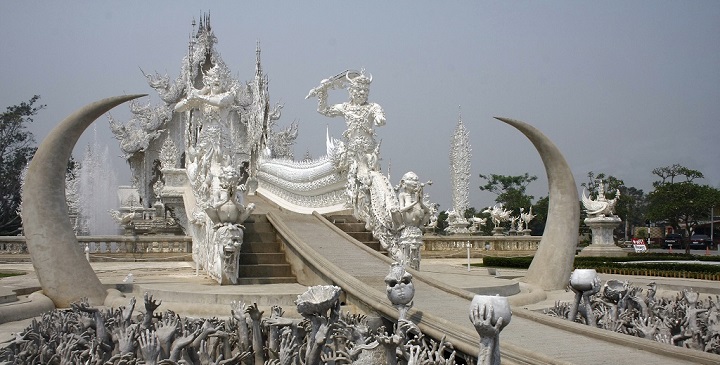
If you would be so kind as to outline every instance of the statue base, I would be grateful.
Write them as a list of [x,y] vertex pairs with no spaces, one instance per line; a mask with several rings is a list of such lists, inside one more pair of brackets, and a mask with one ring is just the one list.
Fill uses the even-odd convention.
[[584,223],[592,229],[592,241],[591,245],[583,249],[579,254],[579,256],[599,256],[618,257],[627,256],[627,253],[621,248],[615,245],[613,237],[613,229],[621,223],[621,219],[616,216],[610,217],[601,217],[585,218]]
[[504,236],[504,228],[502,227],[494,227],[492,233],[493,231],[493,236]]
[[455,223],[450,224],[448,228],[445,229],[448,233],[452,235],[461,234],[468,234],[471,232],[468,228],[469,223],[467,221],[463,222]]

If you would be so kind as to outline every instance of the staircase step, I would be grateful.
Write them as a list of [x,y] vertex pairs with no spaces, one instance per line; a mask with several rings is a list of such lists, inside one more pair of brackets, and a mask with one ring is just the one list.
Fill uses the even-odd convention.
[[244,253],[241,251],[239,262],[240,265],[246,265],[269,264],[286,264],[285,254],[280,252],[248,252]]
[[348,235],[352,237],[361,242],[367,242],[374,241],[374,238],[371,232],[363,231],[365,232],[351,231],[345,231]]
[[254,241],[256,242],[250,241],[252,242],[245,242],[242,244],[240,252],[243,253],[276,253],[281,252],[281,248],[280,243],[276,242],[260,242]]
[[333,215],[324,217],[327,219],[340,229],[351,237],[364,244],[368,247],[374,250],[384,254],[387,252],[382,249],[380,242],[373,237],[372,233],[365,229],[365,223],[357,220],[356,218],[351,215]]
[[253,265],[238,265],[238,276],[242,278],[245,277],[288,277],[292,276],[292,272],[291,268],[289,264],[257,264]]
[[270,243],[277,241],[276,232],[259,232],[251,230],[246,229],[243,235],[243,241],[246,242]]
[[296,283],[297,281],[295,277],[254,277],[250,278],[246,277],[244,278],[242,277],[237,279],[237,284],[240,285],[268,284]]
[[335,223],[335,227],[336,226],[343,231],[348,232],[361,232],[365,231],[365,224],[360,222],[351,223],[347,222],[349,223]]
[[254,232],[259,233],[275,233],[275,230],[271,223],[267,222],[263,222],[247,223],[242,224],[246,227],[246,231]]
[[252,214],[244,224],[245,228],[242,247],[241,245],[238,269],[239,277],[237,282],[241,285],[293,283],[297,282],[287,261],[275,229],[264,214]]
[[243,224],[252,223],[267,223],[269,222],[265,214],[251,214],[248,218]]
[[331,216],[326,216],[327,219],[334,224],[343,223],[358,223],[358,220],[352,215],[329,215]]
[[364,244],[375,251],[384,252],[384,251],[379,241],[364,241],[366,242],[361,242]]

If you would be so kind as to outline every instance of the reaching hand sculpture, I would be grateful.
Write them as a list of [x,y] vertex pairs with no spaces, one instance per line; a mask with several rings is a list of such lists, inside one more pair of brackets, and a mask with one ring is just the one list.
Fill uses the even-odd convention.
[[477,365],[497,365],[501,364],[500,353],[499,335],[503,328],[509,324],[512,314],[507,298],[496,296],[486,296],[476,295],[471,304],[469,317],[476,330],[480,337]]
[[572,274],[569,281],[569,287],[575,294],[575,299],[571,308],[568,318],[570,321],[574,321],[578,312],[581,299],[583,300],[584,304],[584,311],[583,311],[587,324],[594,327],[596,326],[596,322],[591,303],[590,297],[600,291],[601,287],[601,282],[595,269],[575,269]]
[[720,312],[718,312],[720,297],[711,298],[707,301],[701,301],[698,293],[686,290],[672,297],[655,298],[655,284],[651,283],[643,298],[642,288],[633,286],[628,283],[610,279],[602,287],[602,293],[597,279],[590,280],[593,276],[586,273],[582,275],[573,273],[574,279],[571,279],[570,289],[576,293],[575,303],[578,303],[580,294],[585,302],[584,308],[576,309],[566,303],[558,302],[547,314],[563,318],[572,319],[577,312],[582,313],[589,325],[616,332],[648,339],[667,344],[713,353],[720,354]]
[[[99,310],[85,301],[73,305],[74,311],[53,311],[43,314],[42,320],[35,320],[0,352],[0,362],[29,364],[33,363],[132,364],[139,363],[165,365],[184,363],[207,364],[246,364],[289,365],[299,363],[307,365],[332,364],[454,364],[456,353],[453,346],[443,338],[437,341],[425,337],[416,324],[406,319],[399,319],[390,332],[370,330],[366,316],[340,312],[340,287],[316,286],[297,298],[298,312],[305,316],[305,322],[282,317],[285,311],[278,307],[270,308],[270,319],[263,320],[264,311],[255,304],[248,306],[238,301],[231,305],[232,320],[193,318],[182,318],[169,311],[165,312],[160,320],[155,315],[150,328],[143,328],[133,318],[128,326],[120,320],[123,310]],[[510,315],[509,308],[496,300],[479,308],[474,300],[470,316],[472,323],[482,336],[491,340],[483,342],[486,350],[492,348],[491,352],[481,351],[481,355],[497,354],[498,334],[509,321]],[[262,328],[273,324],[282,321],[288,323],[281,333],[278,347],[271,346],[271,333]],[[241,331],[238,324],[252,321],[252,328],[246,329],[253,341],[244,348],[242,335],[236,337],[235,333]],[[89,331],[80,322],[91,313],[98,331]],[[145,309],[155,311],[159,304],[148,295]],[[397,297],[402,301],[413,295],[404,294]]]

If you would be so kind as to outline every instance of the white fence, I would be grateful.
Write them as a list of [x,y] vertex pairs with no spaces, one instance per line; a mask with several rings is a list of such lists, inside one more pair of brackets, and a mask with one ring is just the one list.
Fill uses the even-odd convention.
[[490,251],[518,251],[533,252],[537,250],[540,241],[542,236],[482,236],[460,235],[441,236],[425,235],[423,239],[425,251],[436,251],[466,249],[469,245],[470,249]]
[[[90,254],[123,254],[146,253],[192,253],[192,241],[191,237],[183,236],[79,236],[77,237],[81,250]],[[0,254],[28,254],[24,236],[0,236]]]

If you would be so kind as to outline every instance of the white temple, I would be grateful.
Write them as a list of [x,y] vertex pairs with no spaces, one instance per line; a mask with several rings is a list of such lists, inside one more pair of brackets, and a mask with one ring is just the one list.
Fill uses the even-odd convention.
[[[123,125],[111,119],[110,123],[132,170],[134,194],[124,189],[124,195],[136,197],[143,209],[156,207],[156,213],[170,217],[180,225],[185,233],[193,238],[193,260],[221,284],[236,284],[238,275],[237,266],[244,228],[242,224],[252,212],[254,204],[245,204],[245,195],[259,193],[286,209],[301,213],[330,213],[351,208],[355,216],[364,222],[394,260],[419,269],[419,250],[422,243],[422,228],[431,215],[422,186],[414,172],[407,172],[396,189],[380,171],[379,144],[375,141],[373,127],[384,125],[385,117],[381,107],[367,101],[371,79],[361,71],[346,71],[323,81],[307,95],[318,99],[318,112],[325,116],[345,118],[347,126],[342,142],[326,135],[327,155],[316,160],[294,161],[291,148],[297,135],[297,125],[292,125],[282,130],[274,130],[282,106],[270,107],[266,75],[262,71],[259,46],[254,79],[246,84],[235,79],[215,48],[217,42],[208,17],[204,17],[189,43],[189,51],[182,63],[179,77],[172,83],[168,76],[146,75],[149,85],[157,91],[162,101],[160,105],[131,104],[132,119]],[[348,89],[350,101],[335,105],[327,105],[327,92],[333,89]],[[137,208],[121,206],[118,217],[132,217]]]

